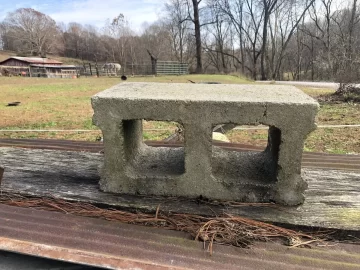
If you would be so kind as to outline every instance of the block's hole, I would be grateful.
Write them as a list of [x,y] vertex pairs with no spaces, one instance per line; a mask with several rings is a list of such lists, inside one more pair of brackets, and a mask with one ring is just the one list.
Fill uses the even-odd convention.
[[213,131],[213,144],[218,145],[226,149],[233,148],[232,144],[241,144],[241,148],[245,149],[254,150],[263,150],[266,148],[268,141],[268,135],[269,127],[265,125],[235,125],[237,124],[222,124],[214,126]]
[[177,122],[157,121],[149,121],[143,120],[143,140],[151,145],[151,141],[159,141],[171,144],[175,144],[184,145],[184,130],[183,125]]
[[183,174],[185,171],[185,157],[183,143],[181,140],[177,143],[168,141],[164,147],[164,141],[176,132],[183,137],[184,131],[181,124],[176,122],[151,121],[139,120],[124,120],[123,125],[127,162],[127,168],[126,172],[129,176],[140,177],[148,177],[169,178],[169,176],[174,176]]
[[[249,185],[269,184],[276,182],[278,157],[279,146],[281,141],[281,134],[280,130],[274,127],[270,127],[261,125],[249,125],[243,126],[232,124],[224,124],[214,126],[213,131],[212,170],[214,176],[220,178],[229,183],[236,183],[240,182]],[[217,131],[225,136],[222,141],[216,138],[221,138],[216,135]]]

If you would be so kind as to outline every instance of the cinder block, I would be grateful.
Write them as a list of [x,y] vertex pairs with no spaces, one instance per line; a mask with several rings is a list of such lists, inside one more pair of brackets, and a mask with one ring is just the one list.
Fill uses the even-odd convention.
[[[318,107],[318,103],[298,89],[291,86],[265,85],[228,85],[141,83],[122,83],[92,97],[92,104],[94,111],[93,121],[103,132],[105,152],[105,159],[101,174],[100,188],[105,191],[119,193],[192,197],[203,196],[211,199],[232,200],[250,202],[265,202],[274,201],[281,204],[290,205],[301,204],[304,200],[304,191],[308,186],[301,176],[301,160],[304,141],[309,133],[317,127],[314,122]],[[212,130],[215,125],[229,123],[240,125],[269,125],[268,145],[265,151],[257,153],[227,151],[212,145]],[[144,144],[142,137],[142,119],[161,121],[174,121],[183,125],[185,137],[184,148],[151,147]]]

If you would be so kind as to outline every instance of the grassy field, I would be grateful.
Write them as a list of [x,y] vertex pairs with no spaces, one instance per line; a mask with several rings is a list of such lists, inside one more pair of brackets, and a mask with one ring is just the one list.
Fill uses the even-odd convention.
[[[66,129],[81,129],[90,130],[90,132],[48,132],[44,133],[32,132],[6,132],[0,131],[0,138],[50,138],[84,140],[94,141],[101,133],[96,127],[92,125],[91,118],[93,112],[90,103],[90,97],[100,91],[119,83],[119,78],[91,78],[69,79],[57,79],[0,77],[0,129],[12,130],[17,129],[45,129],[49,130]],[[360,153],[360,128],[329,128],[317,130],[310,135],[305,145],[305,150],[310,151],[338,153]],[[360,124],[360,108],[359,104],[340,103],[338,104],[322,104],[317,120],[318,125],[339,124]],[[129,81],[180,82],[186,83],[190,81],[199,82],[244,83],[254,83],[243,78],[223,75],[189,75],[181,76],[145,77],[129,78]],[[232,142],[244,143],[258,145],[266,145],[267,137],[266,130],[233,130],[227,134]],[[173,133],[176,127],[173,123],[153,122],[145,122],[144,127],[148,129],[162,129],[158,131],[144,131],[144,139],[160,140]],[[315,98],[320,95],[329,94],[334,90],[313,88],[301,88],[307,93]],[[8,102],[20,101],[22,105],[15,107],[7,107]]]
[[16,53],[14,52],[0,50],[0,62],[3,61],[12,56],[16,56]]
[[[98,92],[108,88],[121,82],[118,78],[105,78],[56,79],[34,78],[0,77],[0,118],[0,129],[78,129],[95,130],[92,132],[81,132],[77,133],[59,132],[38,133],[36,132],[0,132],[0,137],[21,138],[50,138],[81,139],[94,140],[100,133],[95,126],[92,125],[91,117],[93,112],[90,103],[90,97]],[[240,77],[215,75],[211,76],[205,75],[188,75],[183,76],[145,77],[129,78],[128,81],[134,81],[141,82],[145,81],[160,82],[176,82],[189,83],[189,80],[196,82],[203,82],[214,81],[224,83],[247,83],[248,81]],[[147,139],[161,139],[168,136],[177,128],[172,124],[157,122],[149,122],[145,124],[145,128],[171,128],[167,131],[159,131],[145,132],[143,136]],[[20,101],[22,105],[15,107],[7,107],[8,102]]]

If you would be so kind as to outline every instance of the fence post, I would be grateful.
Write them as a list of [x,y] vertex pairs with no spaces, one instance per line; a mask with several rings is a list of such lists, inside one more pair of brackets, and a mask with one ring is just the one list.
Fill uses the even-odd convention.
[[91,63],[88,63],[90,71],[91,77],[93,75],[92,70]]
[[95,68],[97,77],[100,77],[99,74],[97,62],[96,60],[95,64]]

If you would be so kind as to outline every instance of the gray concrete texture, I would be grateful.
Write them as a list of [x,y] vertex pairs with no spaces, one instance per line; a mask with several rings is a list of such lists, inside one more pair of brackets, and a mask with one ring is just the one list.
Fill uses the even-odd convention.
[[[93,121],[103,132],[105,152],[104,165],[101,170],[100,188],[107,192],[154,195],[196,197],[201,195],[210,199],[231,200],[250,202],[266,202],[273,201],[286,205],[298,205],[304,201],[304,191],[308,186],[301,176],[301,160],[304,141],[308,134],[316,128],[314,121],[318,108],[318,103],[298,89],[292,86],[264,85],[223,85],[148,83],[122,83],[92,97],[92,104],[94,111]],[[212,130],[216,125],[229,123],[240,125],[269,125],[268,146],[264,152],[258,153],[254,152],[242,153],[226,150],[212,145]],[[183,125],[185,136],[184,148],[171,148],[163,147],[155,148],[144,145],[142,137],[142,119],[162,121],[174,121]]]

